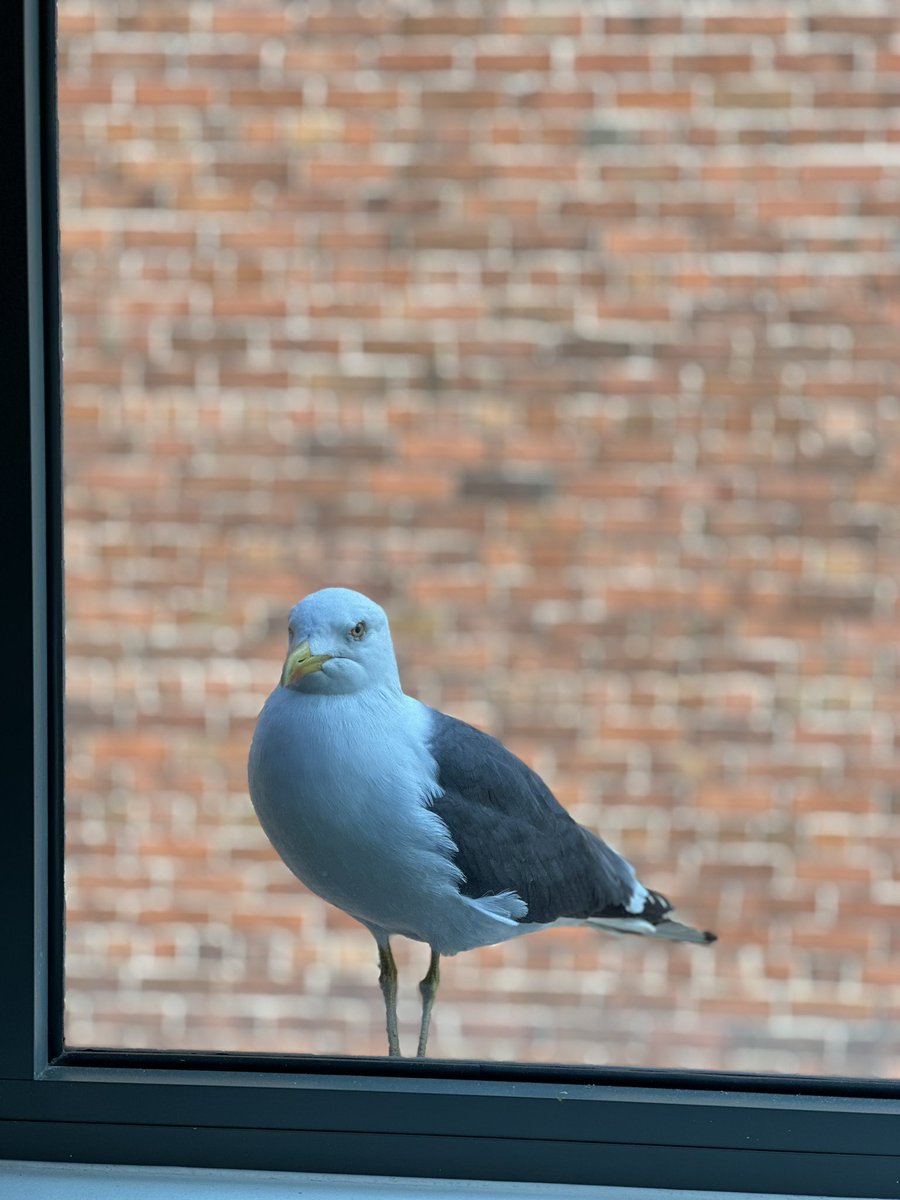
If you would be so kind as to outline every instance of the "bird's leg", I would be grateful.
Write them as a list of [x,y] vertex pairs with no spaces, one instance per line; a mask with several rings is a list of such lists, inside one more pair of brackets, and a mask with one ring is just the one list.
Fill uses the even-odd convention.
[[417,1053],[417,1057],[425,1057],[432,1009],[440,981],[440,955],[432,949],[430,964],[427,974],[420,983],[419,988],[423,1001],[421,1025]]
[[401,1054],[399,1041],[397,1015],[398,972],[388,939],[384,943],[378,942],[380,971],[379,981],[384,998],[386,1017],[386,1027],[388,1042],[389,1056],[393,1057]]

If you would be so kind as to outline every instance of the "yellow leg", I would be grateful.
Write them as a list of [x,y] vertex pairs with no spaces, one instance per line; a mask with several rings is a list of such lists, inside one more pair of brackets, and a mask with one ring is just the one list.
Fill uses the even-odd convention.
[[378,944],[380,970],[379,981],[384,998],[389,1055],[392,1057],[401,1055],[398,1032],[397,1011],[398,974],[396,965],[388,940],[383,944]]
[[419,987],[423,1002],[421,1026],[417,1052],[417,1057],[424,1057],[426,1052],[432,1009],[440,981],[440,972],[439,967],[440,957],[438,953],[432,950],[429,968],[425,977],[420,983]]

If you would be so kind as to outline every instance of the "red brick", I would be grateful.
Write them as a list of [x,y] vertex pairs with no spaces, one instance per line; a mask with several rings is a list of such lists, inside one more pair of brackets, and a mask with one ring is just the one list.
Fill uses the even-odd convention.
[[[380,70],[410,72],[416,73],[420,72],[443,71],[451,69],[454,63],[454,56],[447,52],[406,51],[404,52],[385,52],[378,56],[377,64]],[[302,64],[302,54],[300,60]]]
[[138,105],[147,106],[180,105],[199,108],[205,107],[210,103],[213,94],[210,86],[193,84],[178,85],[161,83],[146,83],[138,82],[135,91],[135,98]]
[[401,34],[408,36],[426,35],[431,36],[452,35],[458,37],[474,36],[485,31],[486,22],[484,18],[479,16],[467,16],[449,13],[437,13],[433,15],[421,16],[406,16],[401,23]]
[[556,35],[569,36],[577,36],[582,30],[584,19],[580,14],[573,12],[563,12],[549,13],[545,12],[519,15],[505,14],[500,18],[500,32],[516,35],[528,34],[543,37]]
[[619,52],[604,50],[577,52],[575,58],[575,69],[577,73],[588,72],[597,72],[613,74],[633,73],[638,74],[648,73],[651,69],[653,61],[649,52]]
[[61,109],[65,109],[77,105],[110,105],[112,98],[112,85],[108,82],[69,81],[64,77],[58,82],[58,101]]
[[[828,73],[840,74],[844,73],[853,74],[855,58],[852,51],[827,50],[814,52],[780,53],[775,55],[773,67],[778,71],[785,71],[808,75],[818,75]],[[879,70],[887,69],[884,65],[880,65]]]
[[617,105],[624,109],[643,108],[656,108],[670,110],[680,110],[689,109],[693,103],[693,96],[690,90],[661,91],[653,90],[639,90],[619,89],[617,96]]
[[708,75],[733,74],[746,74],[752,71],[754,64],[753,55],[747,52],[727,53],[699,55],[676,54],[673,58],[673,66],[675,70],[693,74]]
[[323,40],[328,39],[351,39],[356,43],[360,37],[371,37],[384,35],[391,27],[392,19],[388,13],[375,11],[366,13],[358,11],[342,11],[336,5],[333,11],[311,12],[304,16],[301,28],[304,35]]
[[500,92],[487,88],[423,90],[421,97],[421,104],[424,111],[446,110],[492,109],[498,107],[501,101]]
[[765,13],[754,12],[749,6],[746,11],[727,16],[710,16],[704,20],[704,29],[711,34],[744,35],[748,34],[777,36],[788,32],[794,22],[791,15],[772,11]]
[[474,57],[475,70],[487,72],[545,72],[550,69],[551,59],[549,52],[545,51],[534,51],[529,53],[523,52],[495,53],[476,53]]
[[218,6],[212,12],[212,31],[217,34],[238,34],[269,37],[284,35],[293,32],[297,23],[289,8],[282,11],[275,9],[266,10],[258,7],[228,9]]
[[820,33],[865,36],[881,39],[900,32],[900,18],[896,15],[856,14],[845,12],[810,18],[808,24],[810,31],[814,34]]
[[355,90],[330,87],[327,93],[326,103],[328,107],[336,109],[392,109],[397,107],[400,99],[400,92],[395,88],[365,89]]

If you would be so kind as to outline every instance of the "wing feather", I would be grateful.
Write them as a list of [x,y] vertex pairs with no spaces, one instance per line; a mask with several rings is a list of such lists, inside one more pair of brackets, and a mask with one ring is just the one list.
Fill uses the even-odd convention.
[[496,739],[459,720],[433,710],[431,750],[438,767],[438,784],[442,793],[433,802],[433,809],[444,821],[457,848],[455,861],[465,877],[460,890],[472,899],[514,890],[529,907],[522,921],[546,924],[559,918],[587,918],[607,915],[657,920],[671,907],[657,893],[647,893],[646,911],[635,913],[636,878],[632,867],[598,837],[574,821],[537,774]]

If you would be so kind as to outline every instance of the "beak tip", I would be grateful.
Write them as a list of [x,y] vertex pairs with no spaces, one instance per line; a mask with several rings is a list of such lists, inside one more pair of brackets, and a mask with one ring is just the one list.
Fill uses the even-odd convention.
[[308,640],[295,647],[289,654],[282,669],[281,686],[286,687],[298,679],[321,670],[324,663],[328,661],[332,656],[327,654],[312,654]]

